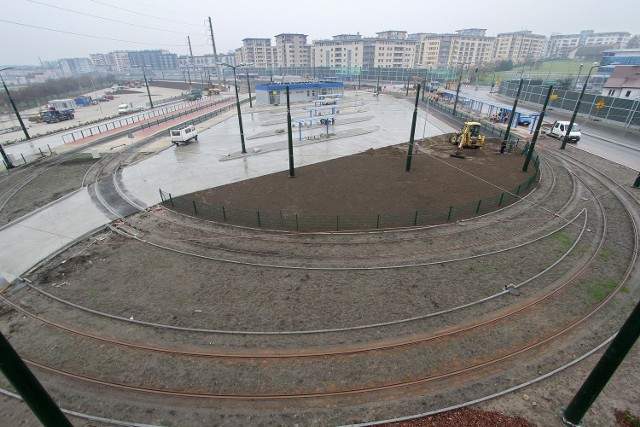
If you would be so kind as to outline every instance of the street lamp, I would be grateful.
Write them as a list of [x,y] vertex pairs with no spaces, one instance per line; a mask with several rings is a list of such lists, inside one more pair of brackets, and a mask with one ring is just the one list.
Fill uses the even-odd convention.
[[600,65],[595,61],[589,70],[589,71],[584,84],[581,92],[576,104],[571,120],[569,124],[564,138],[560,149],[565,149],[567,141],[569,141],[570,133],[574,124],[582,99],[586,90],[587,85],[591,74],[594,68],[598,68]]
[[236,68],[244,67],[248,64],[242,63],[235,66],[231,65],[227,63],[218,63],[218,65],[223,66],[229,67],[233,70],[234,78],[234,82],[237,105],[237,109],[239,124],[241,143],[242,153],[245,154],[247,153],[245,146],[245,142],[244,135],[242,120],[240,103],[238,89],[238,84],[237,79]]
[[[31,139],[30,135],[28,133],[26,127],[23,122],[16,105],[8,89],[4,80],[0,73],[0,79],[6,92],[8,98],[20,124],[23,131],[27,140]],[[6,70],[11,69],[11,67],[8,67],[0,69],[0,72]]]
[[582,69],[584,65],[585,64],[581,63],[577,75],[575,83],[573,86],[573,90],[574,90],[578,87],[579,79]]

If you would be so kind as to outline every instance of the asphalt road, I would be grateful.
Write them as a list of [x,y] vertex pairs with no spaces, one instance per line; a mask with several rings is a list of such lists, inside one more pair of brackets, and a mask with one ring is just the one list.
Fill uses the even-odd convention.
[[[585,117],[579,116],[576,120],[582,130],[582,136],[576,147],[590,153],[607,159],[640,172],[640,131],[602,122],[594,122]],[[490,94],[488,88],[479,88],[476,92],[475,88],[463,88],[460,92],[476,98],[508,105],[513,105],[513,99],[494,94]],[[572,113],[571,111],[554,109],[548,110],[545,116],[545,122],[551,123],[557,120],[569,120]],[[540,111],[541,106],[529,103],[519,103],[525,110]]]

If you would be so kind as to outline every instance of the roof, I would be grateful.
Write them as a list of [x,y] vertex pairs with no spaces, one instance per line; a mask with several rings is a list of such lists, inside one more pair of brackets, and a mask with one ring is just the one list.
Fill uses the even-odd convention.
[[617,65],[614,69],[609,79],[604,84],[603,88],[640,88],[640,65],[627,66],[621,65]]

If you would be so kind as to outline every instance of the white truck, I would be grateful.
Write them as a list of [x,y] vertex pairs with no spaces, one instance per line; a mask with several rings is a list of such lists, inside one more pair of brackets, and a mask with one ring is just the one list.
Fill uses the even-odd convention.
[[194,125],[185,125],[170,130],[170,134],[171,142],[177,146],[186,143],[192,139],[197,141],[198,137],[197,131]]
[[[568,121],[555,121],[547,131],[547,135],[563,140],[566,137],[570,122]],[[579,125],[574,122],[567,142],[572,142],[576,143],[580,140],[581,136],[581,130]]]

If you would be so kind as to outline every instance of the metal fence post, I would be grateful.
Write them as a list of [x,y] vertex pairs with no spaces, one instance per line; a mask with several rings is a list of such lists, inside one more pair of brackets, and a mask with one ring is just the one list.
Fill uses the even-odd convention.
[[193,201],[192,202],[195,215],[197,215],[198,214],[196,206],[196,204],[195,200]]
[[499,206],[501,206],[504,196],[505,193],[503,192],[501,195],[498,205]]
[[481,205],[482,199],[480,199],[477,206],[476,213],[477,214],[479,213]]
[[452,213],[453,206],[450,206],[449,209],[448,213],[447,222],[450,221]]
[[257,212],[257,221],[258,227],[262,227],[261,226],[260,212],[259,211],[255,211]]
[[226,213],[225,208],[226,207],[222,206],[223,219],[226,223],[227,218],[226,217]]

